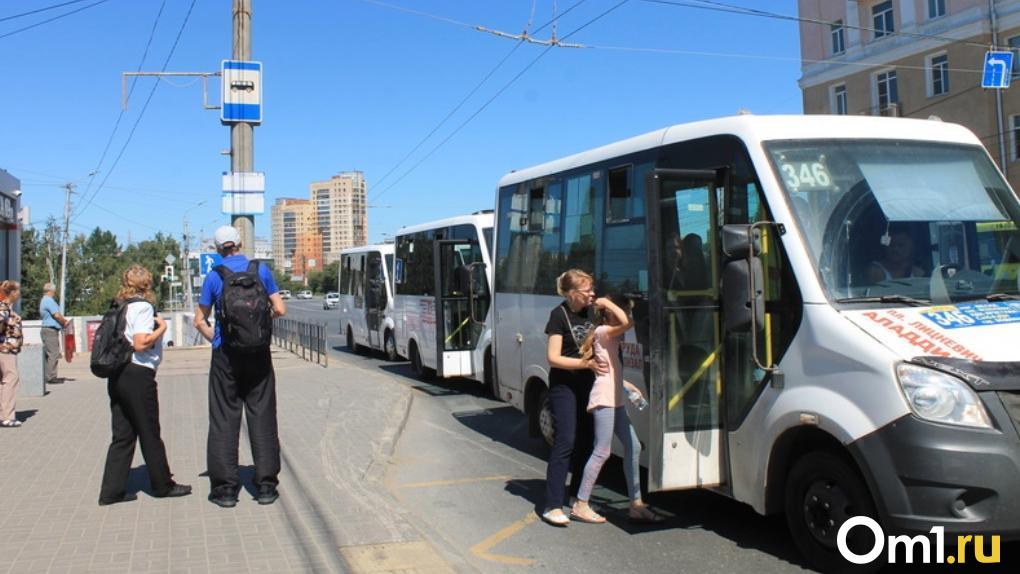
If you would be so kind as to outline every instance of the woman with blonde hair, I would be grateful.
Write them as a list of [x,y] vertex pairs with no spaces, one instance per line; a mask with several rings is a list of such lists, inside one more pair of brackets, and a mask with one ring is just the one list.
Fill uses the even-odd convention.
[[576,494],[580,485],[584,463],[588,458],[593,448],[592,419],[586,408],[596,373],[608,373],[608,367],[595,358],[581,358],[580,347],[593,326],[594,281],[590,274],[578,269],[570,269],[557,277],[557,292],[566,300],[552,310],[544,332],[548,335],[547,358],[550,366],[548,395],[553,424],[553,442],[547,466],[545,504],[542,519],[553,526],[567,526],[571,520],[562,512],[566,497],[565,480],[569,468],[571,474],[571,494]]
[[18,386],[20,382],[17,360],[17,356],[21,350],[23,341],[21,317],[14,311],[13,307],[20,296],[20,285],[17,281],[5,280],[0,284],[0,428],[17,428],[23,424],[15,417],[15,405]]
[[108,379],[112,426],[112,439],[107,456],[99,501],[100,506],[136,500],[138,496],[125,490],[137,440],[140,445],[149,475],[153,495],[157,497],[176,497],[191,494],[191,486],[174,483],[168,464],[165,447],[160,435],[158,391],[155,375],[162,358],[162,339],[167,327],[166,322],[154,312],[155,297],[152,291],[152,274],[145,268],[134,263],[123,272],[117,302],[126,307],[124,335],[133,346],[132,360],[116,375]]

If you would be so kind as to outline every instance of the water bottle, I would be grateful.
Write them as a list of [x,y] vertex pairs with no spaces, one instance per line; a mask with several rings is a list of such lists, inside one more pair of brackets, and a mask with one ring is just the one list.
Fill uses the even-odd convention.
[[648,405],[648,403],[641,393],[635,390],[630,390],[628,393],[628,398],[638,411],[643,411]]

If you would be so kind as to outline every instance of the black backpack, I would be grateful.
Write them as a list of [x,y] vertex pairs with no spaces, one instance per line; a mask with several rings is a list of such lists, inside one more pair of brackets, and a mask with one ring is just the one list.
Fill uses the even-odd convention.
[[102,378],[110,378],[117,375],[130,361],[134,350],[133,343],[125,337],[126,323],[126,312],[129,304],[136,302],[149,302],[142,298],[130,298],[125,300],[114,299],[109,308],[104,314],[100,325],[95,333],[90,360],[90,370],[96,376]]
[[213,269],[222,277],[223,287],[222,295],[216,305],[216,315],[220,328],[221,343],[224,348],[240,352],[253,352],[267,349],[271,343],[272,329],[272,320],[270,302],[267,292],[259,276],[259,263],[251,260],[246,271],[234,272],[222,265],[218,265]]

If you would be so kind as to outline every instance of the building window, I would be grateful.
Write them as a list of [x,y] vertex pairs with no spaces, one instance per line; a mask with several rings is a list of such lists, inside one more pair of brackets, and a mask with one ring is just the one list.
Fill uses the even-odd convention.
[[833,87],[832,92],[831,110],[833,114],[844,115],[848,114],[846,87],[844,83]]
[[883,72],[876,75],[876,80],[878,104],[878,108],[880,113],[885,111],[894,105],[898,103],[898,93],[896,73],[894,69],[890,71]]
[[894,32],[894,21],[892,0],[887,0],[872,7],[874,35],[875,39],[881,38]]
[[928,15],[930,19],[937,18],[945,15],[946,11],[946,4],[945,0],[928,0]]
[[940,55],[932,56],[929,60],[929,96],[935,96],[942,95],[949,92],[949,74],[948,57],[945,53]]
[[842,54],[845,50],[845,29],[842,20],[838,20],[830,25],[830,30],[832,45],[832,51],[833,55]]
[[1012,161],[1020,160],[1020,115],[1010,116],[1010,129],[1011,151],[1012,149],[1011,157]]
[[1012,68],[1011,77],[1013,79],[1020,77],[1020,66],[1018,66],[1018,62],[1020,62],[1020,36],[1015,36],[1008,39],[1007,41],[1009,49],[1014,54],[1013,61],[1014,64]]

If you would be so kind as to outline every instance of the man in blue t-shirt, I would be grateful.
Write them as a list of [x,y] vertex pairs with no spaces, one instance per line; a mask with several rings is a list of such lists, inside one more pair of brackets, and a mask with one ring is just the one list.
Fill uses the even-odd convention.
[[[214,306],[222,305],[223,279],[216,271],[206,275],[194,321],[195,327],[213,346],[209,378],[209,410],[210,420],[207,447],[207,468],[211,485],[210,502],[229,509],[236,505],[240,488],[238,472],[238,452],[242,407],[246,413],[255,468],[254,480],[259,504],[272,504],[278,497],[278,477],[280,470],[280,451],[276,407],[275,377],[269,348],[240,353],[223,345],[219,321],[213,328],[208,321]],[[233,272],[245,272],[250,262],[240,251],[241,244],[238,231],[231,226],[222,226],[215,231],[214,239],[217,250],[222,257],[221,265]],[[257,272],[270,301],[273,317],[284,316],[286,309],[270,269],[260,264]]]
[[41,335],[44,345],[44,380],[46,384],[55,384],[62,381],[56,377],[61,351],[60,332],[71,322],[63,316],[61,307],[56,300],[56,286],[52,283],[46,283],[43,288],[44,294],[40,301],[39,310],[42,321],[41,326]]

